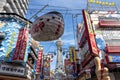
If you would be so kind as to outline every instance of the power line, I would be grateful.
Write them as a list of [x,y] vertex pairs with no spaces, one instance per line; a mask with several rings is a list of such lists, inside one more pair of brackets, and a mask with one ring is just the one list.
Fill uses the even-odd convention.
[[40,12],[45,9],[48,5],[46,5],[38,11],[32,16],[28,19],[30,20],[34,17]]

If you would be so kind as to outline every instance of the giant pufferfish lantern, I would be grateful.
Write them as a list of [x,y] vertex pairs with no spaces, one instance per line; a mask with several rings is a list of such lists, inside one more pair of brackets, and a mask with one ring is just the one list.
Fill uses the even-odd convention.
[[31,35],[34,40],[39,41],[48,41],[55,40],[62,36],[62,35],[64,32],[64,22],[62,14],[56,11],[51,11],[53,12],[48,12],[48,13],[43,15],[39,17],[34,21],[32,26],[30,30]]

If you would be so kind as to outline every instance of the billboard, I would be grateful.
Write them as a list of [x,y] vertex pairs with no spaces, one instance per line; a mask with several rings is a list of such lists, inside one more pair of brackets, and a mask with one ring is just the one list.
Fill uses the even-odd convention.
[[[19,31],[20,29],[26,26],[26,21],[23,20],[23,21],[19,19],[10,17],[0,17],[0,33],[4,33],[4,38],[5,39],[1,40],[0,49],[0,61],[3,61],[12,62],[12,59],[16,45],[18,37]],[[26,36],[28,35],[24,36],[24,38],[28,37]],[[21,44],[24,45],[24,44],[27,45],[25,43]],[[26,42],[25,40],[24,42]],[[23,49],[22,50],[23,52]]]

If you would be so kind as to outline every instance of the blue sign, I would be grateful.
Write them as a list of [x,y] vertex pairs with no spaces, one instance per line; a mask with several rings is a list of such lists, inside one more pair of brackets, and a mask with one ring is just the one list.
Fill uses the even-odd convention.
[[120,62],[120,56],[116,55],[111,55],[113,56],[109,56],[109,61],[112,62]]

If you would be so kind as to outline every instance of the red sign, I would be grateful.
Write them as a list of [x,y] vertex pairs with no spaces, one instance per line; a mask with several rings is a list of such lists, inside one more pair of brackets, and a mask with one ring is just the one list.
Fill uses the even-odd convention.
[[107,53],[113,53],[111,54],[116,53],[120,53],[120,46],[107,46],[106,49],[107,49]]
[[120,27],[120,21],[108,21],[100,20],[99,22],[99,26],[102,27]]
[[42,58],[43,50],[39,50],[38,54],[38,58],[36,66],[36,72],[39,73],[41,72],[42,60]]
[[93,30],[94,32],[91,22],[90,17],[87,11],[83,10],[82,13],[83,11],[83,15],[85,24],[85,28],[88,39],[89,48],[91,53],[95,56],[99,55],[98,54],[98,50],[96,44],[94,33]]
[[28,37],[28,29],[26,28],[22,28],[24,29],[21,29],[19,33],[17,42],[13,56],[12,60],[15,61],[24,61],[25,54],[27,45]]

